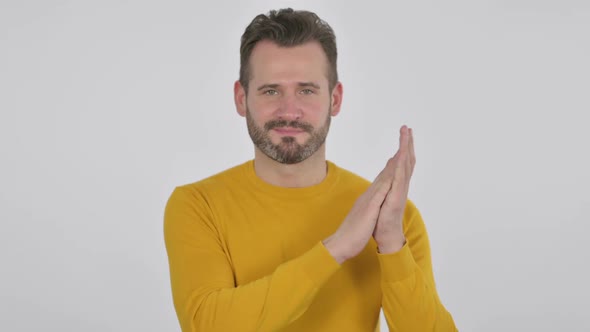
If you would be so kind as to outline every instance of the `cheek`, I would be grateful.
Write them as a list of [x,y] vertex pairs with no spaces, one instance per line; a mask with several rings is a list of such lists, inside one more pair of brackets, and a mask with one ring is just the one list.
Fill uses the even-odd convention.
[[255,118],[266,117],[272,114],[278,107],[278,103],[268,100],[262,100],[255,98],[249,101],[248,106],[250,111]]
[[318,111],[319,110],[323,110],[326,106],[326,105],[323,100],[324,99],[316,98],[309,98],[309,99],[301,101],[301,106],[307,109]]
[[321,100],[316,100],[309,103],[307,110],[308,109],[309,110],[308,115],[309,117],[314,119],[316,121],[323,122],[330,112],[330,106],[329,101]]

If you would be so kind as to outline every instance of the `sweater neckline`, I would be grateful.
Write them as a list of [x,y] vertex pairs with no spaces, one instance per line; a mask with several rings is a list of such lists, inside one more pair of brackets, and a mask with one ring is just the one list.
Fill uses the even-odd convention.
[[327,169],[327,173],[324,179],[319,183],[311,186],[303,187],[283,187],[274,185],[267,182],[260,178],[256,173],[254,167],[254,160],[251,160],[246,163],[245,167],[246,177],[253,186],[258,190],[276,196],[294,198],[307,198],[320,195],[330,191],[337,181],[339,176],[339,169],[335,164],[330,161],[326,160]]

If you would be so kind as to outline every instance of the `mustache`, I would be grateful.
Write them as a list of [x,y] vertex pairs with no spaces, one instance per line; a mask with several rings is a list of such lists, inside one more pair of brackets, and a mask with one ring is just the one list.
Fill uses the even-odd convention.
[[307,123],[303,122],[296,121],[278,120],[271,120],[264,125],[264,130],[269,131],[275,128],[280,127],[289,127],[303,130],[303,131],[311,133],[313,130],[313,126]]

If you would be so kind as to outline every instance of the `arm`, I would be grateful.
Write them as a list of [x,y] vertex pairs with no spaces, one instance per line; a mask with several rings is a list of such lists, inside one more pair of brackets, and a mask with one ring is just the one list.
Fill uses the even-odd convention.
[[304,313],[321,287],[345,260],[354,257],[363,250],[371,236],[379,213],[379,209],[390,189],[394,163],[392,158],[373,183],[357,200],[345,219],[335,233],[299,257],[279,265],[272,274],[247,284],[235,286],[234,275],[224,244],[225,239],[221,236],[205,197],[196,190],[190,192],[181,186],[173,192],[166,206],[164,221],[165,241],[169,259],[173,298],[179,321],[184,332],[203,331],[275,331],[287,325]]
[[446,332],[457,331],[452,317],[442,304],[436,290],[432,268],[430,246],[425,225],[419,212],[413,203],[408,199],[404,214],[404,231],[406,242],[400,250],[394,253],[378,255],[381,268],[381,282],[383,298],[382,306],[390,331],[402,332],[409,331],[427,331]]
[[425,226],[421,216],[414,204],[407,199],[410,181],[415,164],[415,157],[412,130],[403,125],[400,131],[400,148],[393,158],[395,165],[395,172],[390,189],[381,208],[376,226],[373,235],[378,245],[380,254],[378,256],[381,268],[381,281],[383,297],[382,305],[390,331],[402,332],[419,331],[434,331],[438,332],[457,331],[451,316],[442,305],[436,291],[432,269],[430,246]]
[[182,188],[177,188],[172,194],[166,206],[164,221],[164,233],[169,262],[172,291],[175,306],[181,327],[183,332],[204,331],[275,331],[295,320],[307,309],[319,289],[340,266],[320,242],[301,256],[278,266],[272,274],[247,284],[236,287],[233,276],[232,267],[225,252],[205,199],[197,194],[190,193]]

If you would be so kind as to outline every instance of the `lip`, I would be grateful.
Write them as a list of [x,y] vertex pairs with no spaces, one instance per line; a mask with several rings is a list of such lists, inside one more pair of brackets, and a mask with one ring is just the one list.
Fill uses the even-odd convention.
[[293,128],[287,127],[281,127],[272,129],[280,134],[287,135],[295,135],[300,133],[304,133],[304,131],[300,129]]

